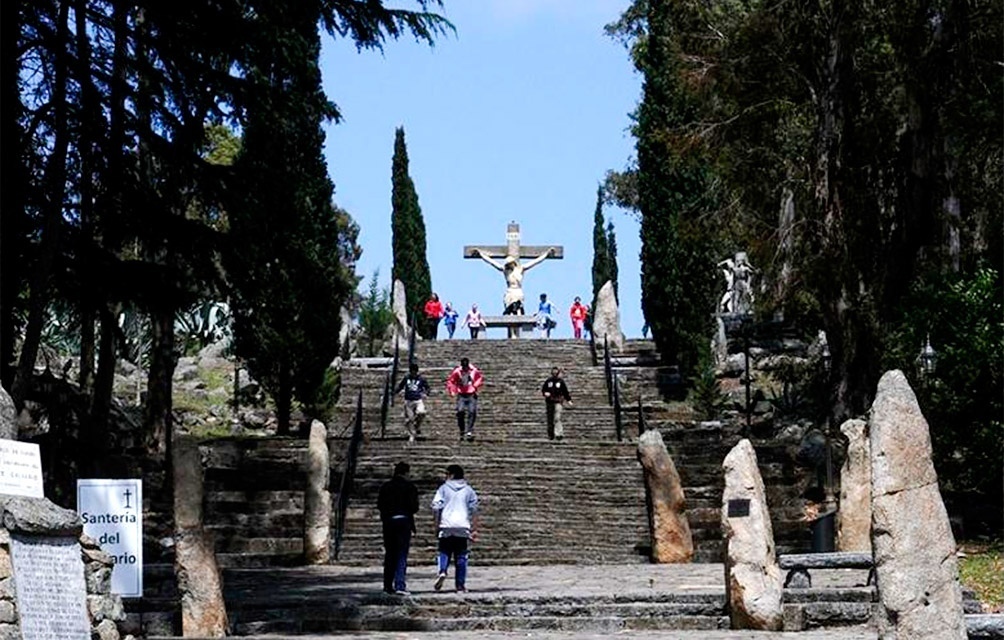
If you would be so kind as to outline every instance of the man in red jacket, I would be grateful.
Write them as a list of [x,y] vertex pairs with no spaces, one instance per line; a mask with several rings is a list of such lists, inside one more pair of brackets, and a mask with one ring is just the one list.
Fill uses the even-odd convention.
[[446,387],[449,394],[457,397],[456,411],[458,428],[460,433],[460,441],[466,437],[468,441],[474,440],[473,429],[477,414],[477,394],[484,381],[482,374],[477,368],[469,363],[469,359],[465,357],[460,359],[460,365],[453,370],[446,379]]

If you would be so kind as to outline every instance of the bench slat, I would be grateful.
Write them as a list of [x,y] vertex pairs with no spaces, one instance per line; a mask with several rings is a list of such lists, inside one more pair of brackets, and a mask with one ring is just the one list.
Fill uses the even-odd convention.
[[824,553],[794,554],[779,555],[778,561],[781,569],[828,568],[841,568],[868,569],[873,567],[873,560],[871,554],[859,552],[828,552]]

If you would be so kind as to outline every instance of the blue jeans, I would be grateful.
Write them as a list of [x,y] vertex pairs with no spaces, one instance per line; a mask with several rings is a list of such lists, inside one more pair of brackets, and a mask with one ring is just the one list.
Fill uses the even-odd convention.
[[469,551],[468,552],[468,539],[464,537],[451,536],[438,538],[438,569],[441,574],[447,573],[451,558],[454,559],[456,568],[455,585],[458,590],[465,589]]
[[383,532],[385,553],[383,568],[384,591],[406,590],[406,577],[407,561],[412,534],[412,517],[399,517],[385,521],[383,525]]

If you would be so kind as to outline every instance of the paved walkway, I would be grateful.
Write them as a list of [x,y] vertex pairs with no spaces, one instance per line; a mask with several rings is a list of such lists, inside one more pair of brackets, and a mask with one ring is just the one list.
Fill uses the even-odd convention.
[[[460,599],[492,600],[499,599],[598,598],[611,600],[650,599],[669,594],[724,595],[724,570],[721,564],[658,565],[644,564],[584,566],[565,565],[480,567],[472,563],[469,574],[467,595],[451,592],[452,575],[441,593],[432,589],[435,567],[422,566],[409,568],[410,597],[400,597],[401,602]],[[324,635],[268,636],[244,636],[248,640],[333,640],[337,638],[365,638],[369,640],[513,640],[517,638],[535,640],[599,640],[612,637],[645,640],[797,640],[878,640],[875,630],[855,627],[828,631],[806,631],[795,633],[718,630],[676,631],[571,632],[531,630],[511,632],[483,631],[417,632],[344,632]],[[364,599],[380,594],[382,573],[379,567],[324,566],[304,568],[226,571],[228,600],[239,597],[243,602],[312,599]],[[867,572],[853,569],[814,572],[814,586],[860,586],[865,584]]]
[[[492,566],[480,567],[472,561],[467,578],[468,598],[490,597],[494,595],[515,598],[540,597],[616,597],[620,599],[671,594],[724,594],[724,569],[722,564],[687,564],[665,565],[643,564],[611,565]],[[382,569],[378,567],[323,566],[305,568],[226,571],[227,591],[245,598],[270,599],[281,593],[284,597],[309,597],[379,593],[382,589]],[[452,570],[442,592],[434,592],[432,585],[437,572],[434,566],[411,566],[408,572],[408,586],[413,598],[457,596],[452,591]],[[813,587],[840,587],[865,586],[868,570],[839,569],[813,572]]]

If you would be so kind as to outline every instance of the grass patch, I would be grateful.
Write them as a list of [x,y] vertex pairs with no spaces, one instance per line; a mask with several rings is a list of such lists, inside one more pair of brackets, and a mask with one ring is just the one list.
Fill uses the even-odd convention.
[[961,583],[974,591],[987,612],[1004,613],[1004,542],[997,541],[993,543],[961,543],[960,548],[967,556],[960,559],[959,568]]

